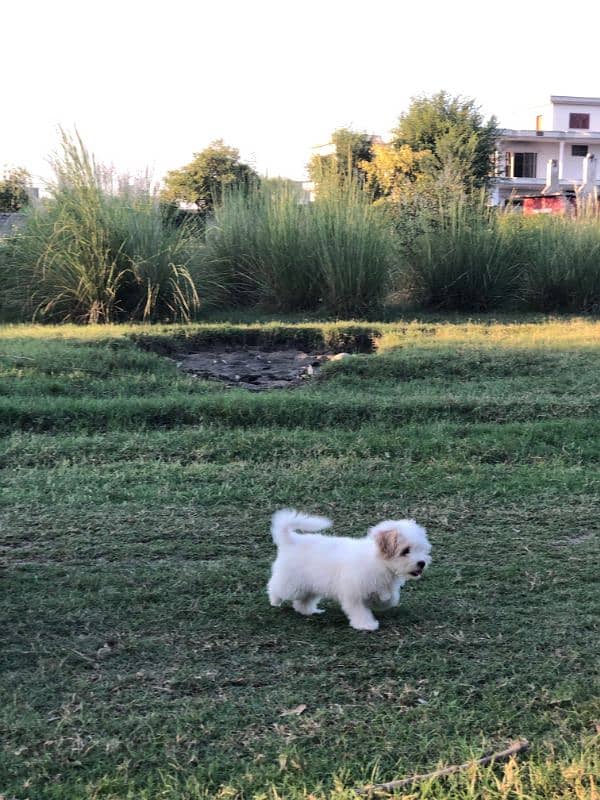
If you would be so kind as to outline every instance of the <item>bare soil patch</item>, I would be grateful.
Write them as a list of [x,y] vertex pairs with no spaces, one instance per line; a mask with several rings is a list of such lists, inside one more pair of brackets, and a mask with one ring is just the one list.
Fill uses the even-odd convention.
[[268,350],[258,347],[250,347],[238,348],[225,346],[212,348],[199,352],[187,354],[177,359],[176,364],[184,371],[199,378],[217,380],[231,386],[237,386],[252,391],[257,391],[298,386],[317,373],[325,362],[342,358],[349,354],[342,353],[307,351],[291,348],[275,350]]

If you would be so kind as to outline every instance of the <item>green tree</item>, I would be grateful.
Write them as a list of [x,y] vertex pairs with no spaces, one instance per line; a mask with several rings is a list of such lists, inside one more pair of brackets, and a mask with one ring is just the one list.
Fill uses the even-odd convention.
[[474,100],[460,97],[453,97],[444,90],[429,97],[424,95],[414,98],[408,111],[400,117],[397,127],[393,131],[392,145],[397,148],[408,145],[415,152],[428,151],[434,155],[433,169],[444,185],[456,184],[467,190],[485,188],[493,176],[493,162],[498,132],[497,121],[494,116],[485,121]]
[[309,178],[317,184],[321,181],[324,175],[337,174],[342,178],[354,175],[364,178],[365,174],[363,165],[371,161],[373,154],[373,137],[365,132],[358,132],[345,127],[334,131],[331,136],[331,142],[335,148],[334,153],[327,155],[314,154],[308,165]]
[[29,203],[29,195],[28,191],[31,187],[31,177],[28,171],[22,168],[14,168],[6,171],[0,181],[0,212],[17,212]]
[[415,151],[408,145],[396,147],[390,144],[378,143],[373,146],[373,155],[371,161],[360,162],[359,166],[363,171],[366,177],[365,184],[371,192],[374,199],[386,198],[395,201],[428,191],[432,185],[431,174],[433,170],[434,159],[430,150]]
[[259,181],[257,173],[248,165],[240,161],[239,150],[228,146],[221,140],[215,140],[204,150],[195,154],[192,161],[180,169],[168,172],[164,180],[164,188],[160,195],[163,202],[175,204],[180,202],[195,203],[201,211],[209,211],[215,203],[220,202],[224,188],[235,186],[248,186]]

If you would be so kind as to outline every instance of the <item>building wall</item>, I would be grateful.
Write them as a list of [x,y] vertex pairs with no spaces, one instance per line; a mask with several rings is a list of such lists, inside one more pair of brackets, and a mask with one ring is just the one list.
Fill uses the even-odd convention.
[[[536,171],[535,178],[546,179],[547,163],[549,159],[559,159],[559,143],[543,141],[540,136],[540,140],[530,141],[521,141],[503,140],[499,148],[502,155],[502,165],[504,165],[505,152],[522,153],[537,152]],[[581,182],[583,170],[583,157],[570,155],[573,144],[586,144],[585,141],[574,143],[566,140],[564,149],[562,181],[568,181]],[[592,154],[600,161],[600,144],[594,144],[588,143],[588,153]]]
[[[571,156],[571,151],[572,143],[566,141],[564,153],[563,180],[581,182],[582,178],[584,157]],[[588,153],[593,155],[600,161],[600,144],[588,144]]]
[[[585,156],[573,156],[572,151],[573,146],[586,145],[588,154],[595,156],[595,183],[600,184],[600,98],[562,97],[554,96],[557,102],[553,102],[547,107],[537,107],[531,121],[531,128],[506,130],[499,141],[497,167],[500,178],[494,185],[491,198],[493,204],[501,203],[515,193],[524,195],[540,193],[545,184],[549,159],[556,159],[559,163],[559,182],[562,190],[572,189],[582,184]],[[537,153],[535,176],[508,179],[504,177],[507,153]],[[569,115],[574,113],[589,114],[590,119],[589,129],[569,128]],[[562,99],[574,102],[558,102]],[[562,160],[560,157],[562,140]]]
[[[547,161],[552,158],[558,158],[558,144],[544,141],[540,139],[539,141],[519,141],[503,140],[501,143],[501,153],[506,154],[507,152],[518,153],[537,153],[536,170],[535,178],[545,178]],[[504,160],[506,155],[503,155]]]
[[584,113],[590,115],[590,122],[589,131],[600,131],[600,106],[588,105],[563,105],[555,104],[553,107],[553,113],[552,130],[556,130],[565,131],[570,130],[569,125],[569,115],[572,113]]

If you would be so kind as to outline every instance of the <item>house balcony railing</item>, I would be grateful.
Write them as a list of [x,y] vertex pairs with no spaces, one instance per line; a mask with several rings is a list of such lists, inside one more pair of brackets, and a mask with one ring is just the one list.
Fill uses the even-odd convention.
[[519,139],[536,140],[541,139],[563,141],[567,140],[592,139],[596,139],[600,141],[600,131],[578,130],[570,130],[566,131],[554,130],[538,131],[530,129],[503,129],[500,136],[500,140],[504,140],[508,139],[512,140]]

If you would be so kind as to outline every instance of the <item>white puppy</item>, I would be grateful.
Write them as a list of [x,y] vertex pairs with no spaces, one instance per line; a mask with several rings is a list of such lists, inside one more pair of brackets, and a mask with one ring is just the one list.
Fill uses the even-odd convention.
[[390,520],[381,522],[369,530],[367,536],[360,539],[322,535],[315,533],[331,526],[331,521],[322,517],[310,516],[288,509],[276,511],[272,518],[272,536],[278,550],[268,587],[268,594],[271,605],[278,606],[285,601],[292,601],[294,609],[299,613],[309,615],[323,612],[317,607],[321,597],[338,601],[354,629],[375,631],[380,625],[368,606],[374,603],[384,608],[398,605],[401,588],[407,580],[419,578],[431,560],[430,553],[431,547],[424,529],[413,520]]

